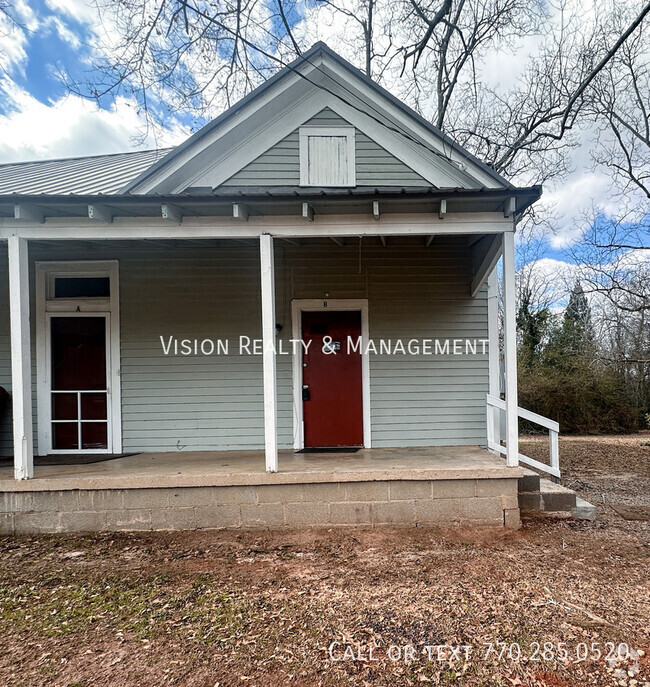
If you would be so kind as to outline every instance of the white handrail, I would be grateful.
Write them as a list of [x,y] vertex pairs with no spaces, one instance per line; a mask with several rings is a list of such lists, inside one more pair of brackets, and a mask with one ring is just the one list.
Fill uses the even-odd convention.
[[[559,454],[559,423],[525,409],[518,407],[518,416],[544,427],[549,430],[550,465],[542,463],[523,454],[518,454],[519,461],[525,464],[548,473],[555,477],[560,479]],[[500,412],[505,412],[506,406],[505,401],[487,393],[486,397],[487,421],[487,448],[505,455],[507,450],[501,444],[500,419]],[[500,411],[498,415],[493,411]]]

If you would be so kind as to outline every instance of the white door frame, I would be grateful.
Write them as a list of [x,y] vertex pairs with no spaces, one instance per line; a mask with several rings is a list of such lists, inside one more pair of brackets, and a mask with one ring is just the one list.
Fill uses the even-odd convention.
[[[330,310],[337,311],[358,311],[361,315],[361,335],[363,343],[367,345],[369,334],[368,299],[295,299],[291,301],[292,337],[295,341],[302,341],[302,313]],[[304,426],[302,393],[303,365],[303,345],[294,345],[292,356],[293,408],[293,444],[296,451],[304,448]],[[369,355],[362,344],[361,356],[362,372],[363,445],[366,449],[371,447],[370,379]]]
[[[106,454],[122,452],[121,394],[120,373],[120,335],[118,261],[73,261],[37,262],[35,266],[36,278],[36,361],[37,383],[38,454],[75,453],[89,453]],[[106,348],[107,352],[107,381],[108,449],[52,450],[51,413],[50,344],[50,319],[51,315],[64,316],[105,316],[107,320]],[[79,277],[90,276],[105,276],[110,278],[110,298],[55,299],[49,297],[53,276]]]

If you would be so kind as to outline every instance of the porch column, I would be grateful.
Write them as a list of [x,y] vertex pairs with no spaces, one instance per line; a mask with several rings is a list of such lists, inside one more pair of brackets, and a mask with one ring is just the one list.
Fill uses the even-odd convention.
[[28,479],[33,477],[33,443],[32,420],[31,367],[31,349],[30,338],[29,305],[28,245],[26,239],[10,236],[8,241],[9,287],[11,348],[14,470],[15,479]]
[[278,468],[277,433],[277,404],[276,359],[275,345],[276,340],[275,301],[274,259],[272,236],[268,234],[261,234],[260,239],[261,285],[263,355],[264,415],[265,450],[266,472],[277,472]]
[[515,278],[514,243],[514,230],[503,233],[503,292],[504,314],[504,334],[506,405],[506,452],[507,465],[513,467],[518,466],[518,409],[517,386],[516,333]]
[[[489,395],[500,398],[500,377],[501,373],[500,364],[499,329],[498,317],[499,313],[498,280],[496,265],[487,280],[488,294],[488,334],[489,356]],[[488,420],[491,424],[493,440],[498,444],[501,439],[501,432],[500,411],[496,408],[492,408],[488,415]]]

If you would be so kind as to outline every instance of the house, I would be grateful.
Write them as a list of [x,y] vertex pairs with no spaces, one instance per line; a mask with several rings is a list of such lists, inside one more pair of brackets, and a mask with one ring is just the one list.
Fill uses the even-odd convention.
[[[0,425],[0,454],[13,461],[0,469],[4,532],[356,524],[482,524],[518,527],[518,415],[516,378],[514,234],[517,217],[541,196],[541,188],[516,188],[321,43],[174,149],[2,165],[0,171],[0,269],[0,383],[11,395],[11,412],[5,412]],[[503,257],[505,400],[499,395],[497,261]],[[553,465],[539,467],[557,475],[557,424],[550,423]]]

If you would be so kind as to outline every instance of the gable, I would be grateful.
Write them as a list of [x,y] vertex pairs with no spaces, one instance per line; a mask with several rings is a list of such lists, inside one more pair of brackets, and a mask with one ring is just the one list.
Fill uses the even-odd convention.
[[300,180],[295,168],[301,162],[295,157],[296,133],[300,126],[324,116],[331,121],[337,118],[354,129],[357,179],[342,186],[428,186],[434,188],[472,190],[513,188],[508,182],[325,46],[318,44],[195,134],[162,161],[154,165],[122,190],[134,194],[172,194],[240,185],[298,185]]
[[[221,184],[222,187],[235,186],[258,186],[273,185],[300,186],[300,160],[299,131],[297,127],[294,131]],[[386,186],[431,187],[430,183],[420,175],[383,148],[361,131],[355,130],[355,165],[357,186]],[[351,126],[349,123],[329,108],[324,108],[321,112],[307,121],[303,125],[320,127]],[[199,179],[197,186],[204,186]]]

